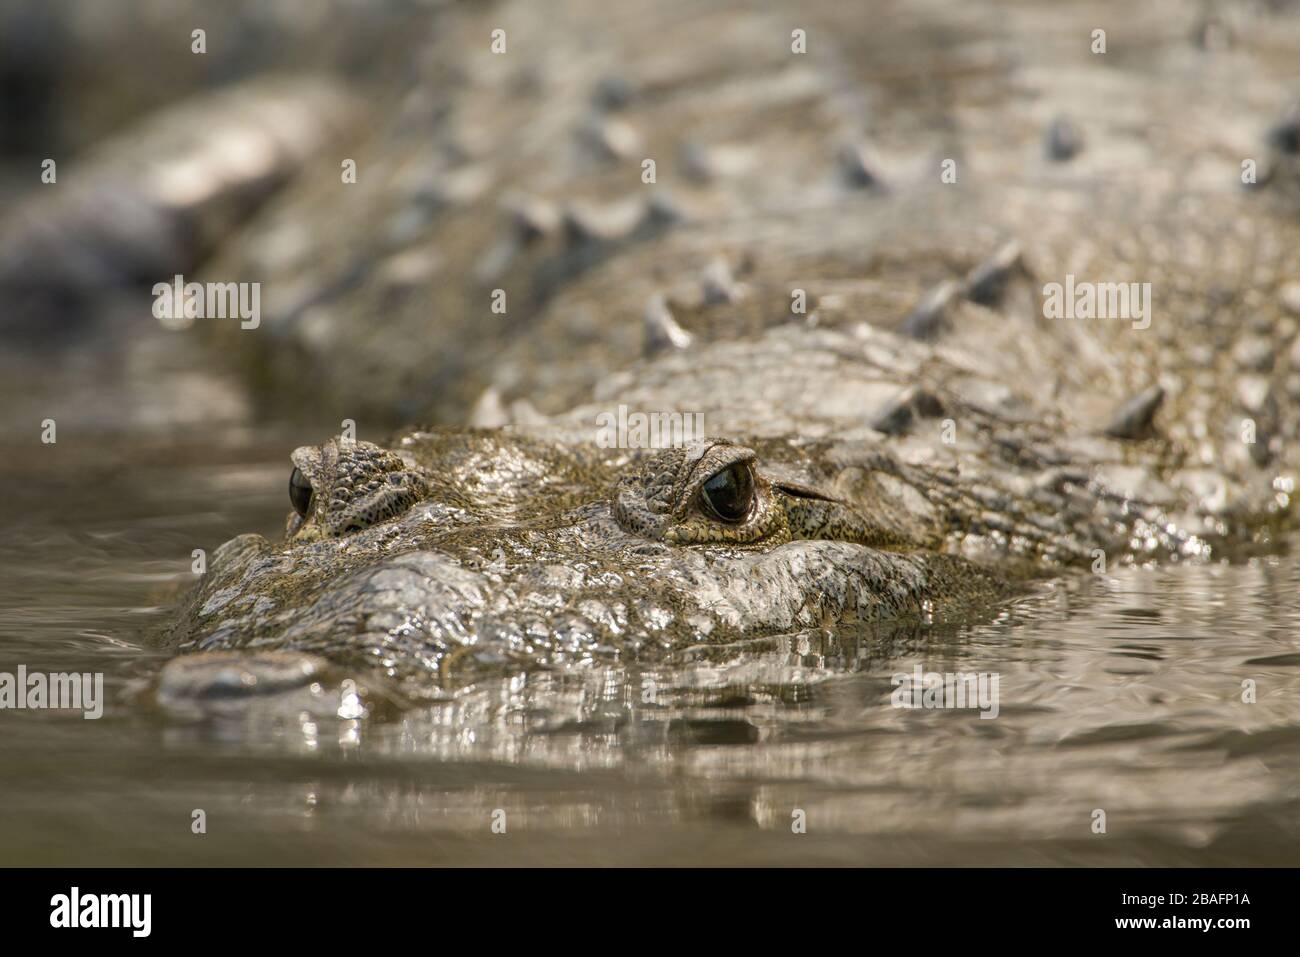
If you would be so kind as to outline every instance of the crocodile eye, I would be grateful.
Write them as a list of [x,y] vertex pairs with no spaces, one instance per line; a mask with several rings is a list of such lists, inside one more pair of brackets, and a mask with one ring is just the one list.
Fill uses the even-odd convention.
[[737,523],[744,521],[749,515],[754,499],[754,481],[749,462],[738,462],[720,471],[705,482],[702,488],[702,498],[709,511],[724,522]]
[[291,474],[289,485],[289,496],[293,507],[298,514],[305,518],[312,502],[313,492],[311,484],[299,469],[295,467]]

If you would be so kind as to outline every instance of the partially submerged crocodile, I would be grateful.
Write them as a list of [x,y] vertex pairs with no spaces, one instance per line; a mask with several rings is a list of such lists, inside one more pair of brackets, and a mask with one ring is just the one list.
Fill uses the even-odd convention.
[[[699,401],[720,432],[660,451],[604,448],[596,440],[599,403],[550,420],[493,429],[433,429],[402,434],[388,447],[339,438],[293,453],[285,541],[245,535],[221,546],[170,637],[185,656],[163,671],[162,697],[188,701],[319,684],[328,660],[351,674],[394,678],[406,696],[437,693],[516,668],[585,666],[600,661],[662,662],[693,648],[735,649],[754,639],[885,621],[955,619],[986,613],[1036,576],[1135,557],[1204,560],[1220,542],[1262,541],[1288,517],[1291,474],[1260,484],[1224,485],[1207,497],[1204,474],[1165,436],[1146,437],[1160,401],[1146,396],[1120,413],[1114,435],[1077,426],[1055,409],[946,362],[933,347],[864,326],[850,334],[791,325],[742,344],[722,343],[660,358],[605,384],[630,399],[651,397],[662,376],[683,401]],[[891,418],[864,425],[855,401],[872,391],[896,393]]]
[[[367,423],[422,417],[477,425],[402,432],[383,446],[337,440],[294,452],[286,541],[244,535],[221,547],[169,637],[186,654],[164,669],[162,697],[176,700],[308,687],[331,668],[395,679],[407,695],[446,689],[504,670],[671,656],[685,650],[878,620],[962,615],[1003,600],[1035,576],[1129,560],[1206,558],[1243,545],[1268,547],[1290,519],[1300,387],[1300,257],[1294,116],[1259,138],[1288,96],[1286,51],[1298,48],[1295,18],[1242,22],[1243,35],[1274,46],[1249,61],[1210,55],[1191,29],[1174,34],[1163,21],[1108,20],[1114,55],[1088,53],[1091,13],[1063,13],[1060,48],[1041,53],[979,21],[967,46],[949,37],[948,9],[864,32],[828,7],[810,6],[811,53],[791,53],[791,26],[775,14],[686,4],[656,45],[637,42],[644,19],[578,0],[551,10],[516,4],[446,13],[440,50],[470,50],[500,22],[514,40],[510,56],[467,55],[459,72],[421,61],[449,85],[412,88],[359,159],[359,183],[341,188],[332,166],[305,178],[216,259],[213,274],[256,274],[269,285],[265,336],[219,330],[265,381],[313,389],[312,399]],[[703,417],[708,440],[673,450],[601,448],[598,422],[619,411]],[[1055,318],[1048,289],[1151,284],[1120,316]],[[936,53],[928,74],[890,59],[891,30]],[[1027,87],[1042,96],[1030,112],[995,108]],[[1259,158],[1258,183],[1242,189],[1242,156]],[[1083,114],[1087,135],[1050,113],[1064,106]],[[657,183],[635,176],[643,156],[659,158]],[[511,302],[504,317],[488,307],[498,291]]]

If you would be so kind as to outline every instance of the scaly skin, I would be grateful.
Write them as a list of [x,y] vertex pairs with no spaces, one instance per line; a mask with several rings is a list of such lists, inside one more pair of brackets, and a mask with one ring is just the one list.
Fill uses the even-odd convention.
[[[852,503],[820,488],[808,457],[793,445],[767,442],[773,477],[750,449],[718,438],[653,453],[609,451],[502,430],[413,433],[389,452],[367,443],[328,442],[320,450],[295,452],[295,463],[366,462],[369,467],[314,470],[313,498],[325,501],[294,521],[283,544],[245,535],[222,546],[172,637],[182,650],[295,651],[403,679],[406,694],[426,693],[505,668],[551,666],[619,656],[653,659],[688,646],[846,622],[928,614],[932,610],[988,602],[1007,593],[1009,585],[961,559],[915,551],[922,543],[866,517],[867,495]],[[330,506],[344,490],[400,488],[387,477],[422,483],[429,495],[397,515],[373,514],[373,524],[347,532]],[[737,466],[754,477],[742,518],[726,522],[711,512],[705,498],[707,480]],[[205,656],[181,660],[171,673],[191,683]],[[349,526],[367,522],[353,511]]]
[[[553,81],[545,98],[531,98],[482,63],[464,71],[443,110],[403,111],[373,145],[384,164],[349,194],[332,173],[303,181],[218,266],[260,268],[283,231],[311,240],[268,272],[268,284],[295,293],[267,305],[271,335],[240,339],[272,382],[327,382],[342,414],[460,421],[484,385],[516,407],[481,401],[471,420],[504,428],[411,433],[378,448],[332,444],[293,455],[314,496],[282,544],[246,535],[222,547],[171,636],[184,652],[301,653],[398,679],[415,694],[511,669],[663,657],[683,649],[890,617],[963,616],[1014,591],[1027,575],[1133,560],[1195,560],[1270,544],[1291,521],[1300,398],[1298,156],[1285,137],[1262,135],[1281,109],[1293,57],[1215,58],[1156,24],[1188,13],[1168,3],[1148,23],[1106,4],[1117,54],[1097,59],[1081,40],[1097,22],[1091,10],[1061,11],[1060,49],[1001,32],[1041,19],[1003,20],[967,6],[853,24],[831,4],[808,6],[813,45],[805,58],[786,54],[789,24],[769,14],[688,3],[655,44],[634,42],[645,21],[578,0],[552,10],[511,3],[489,13],[531,38],[519,57],[493,66]],[[596,448],[597,420],[618,408],[703,415],[713,442],[652,455]],[[1085,282],[1151,282],[1151,321],[1047,319],[1043,289],[1070,274]],[[754,508],[739,522],[720,521],[700,502],[703,485],[737,463],[753,468]],[[1084,149],[1066,164],[1045,156],[1040,138],[1055,109],[1081,113]],[[1283,53],[1300,48],[1300,21],[1283,10],[1242,26]],[[568,134],[623,122],[643,133],[644,150],[612,159],[618,142]],[[451,47],[484,33],[478,11],[461,10],[443,25]],[[611,70],[636,91],[629,102],[584,99]],[[925,94],[889,53],[928,48]],[[876,166],[862,150],[858,89],[871,98]],[[253,665],[191,655],[177,660],[171,674]],[[642,184],[628,172],[642,154],[659,157],[659,184]],[[509,292],[509,314],[483,321],[494,286]],[[412,128],[437,115],[435,158]],[[1242,189],[1243,156],[1260,159],[1260,185]],[[938,181],[939,159],[956,156],[957,181]],[[345,202],[350,229],[333,229]],[[578,56],[573,37],[601,56]]]
[[[640,357],[646,337],[641,319],[658,296],[697,344],[746,340],[792,318],[791,290],[803,289],[819,328],[895,327],[944,279],[960,280],[1010,239],[1018,241],[1040,285],[1071,272],[1095,281],[1152,280],[1160,309],[1156,326],[1190,325],[1205,306],[1196,295],[1225,286],[1219,331],[1203,343],[1229,360],[1235,342],[1277,311],[1272,282],[1295,278],[1297,155],[1289,137],[1269,134],[1287,114],[1300,55],[1300,11],[1294,5],[1016,1],[890,3],[880,16],[865,16],[839,2],[810,0],[795,12],[778,6],[685,0],[670,15],[639,5],[567,0],[453,6],[438,12],[430,43],[411,56],[411,85],[402,98],[374,103],[376,134],[359,158],[357,184],[342,185],[332,164],[318,164],[222,252],[212,277],[265,281],[264,332],[217,328],[273,392],[380,428],[433,419],[442,425],[507,421],[515,400],[557,415],[585,401],[606,374]],[[1029,324],[1033,304],[1016,296],[997,310],[1013,334],[983,343],[970,358],[1008,365],[1010,385],[1068,388],[1061,404],[1120,401],[1150,385],[1163,357],[1150,354],[1161,336],[1078,330],[1084,343],[1023,356],[1043,331]],[[1067,162],[1050,158],[1044,144],[1055,117],[1064,115],[1083,131],[1082,149]],[[1207,15],[1222,18],[1234,34],[1229,50],[1205,50],[1195,40]],[[526,39],[494,57],[479,39],[497,26]],[[967,346],[971,321],[985,318],[975,309],[960,307],[944,326]],[[503,400],[507,416],[470,418],[477,399],[490,387]],[[1090,32],[1104,25],[1111,44],[1105,55],[1090,50]],[[1242,187],[1242,160],[1258,165],[1255,197]],[[791,53],[792,28],[807,29],[807,53]],[[1292,335],[1274,322],[1275,352],[1284,353]],[[658,163],[655,183],[640,179],[643,159]],[[496,289],[507,294],[508,310],[491,311]],[[1254,270],[1264,275],[1254,290],[1240,288]],[[1242,367],[1215,369],[1221,386]],[[944,160],[951,160],[953,181],[940,180]]]
[[290,483],[302,489],[312,488],[310,514],[291,513],[286,524],[286,536],[305,540],[312,538],[334,538],[364,529],[400,514],[430,493],[430,482],[422,472],[397,454],[368,443],[331,441],[322,446],[298,448],[291,456],[296,468]]
[[[1022,587],[1026,577],[1104,558],[1204,559],[1218,543],[1253,542],[1290,515],[1281,499],[1257,506],[1269,489],[1241,489],[1238,502],[1208,506],[1169,439],[1124,440],[1062,422],[1037,423],[1031,400],[989,402],[997,384],[946,365],[934,348],[864,328],[852,336],[832,331],[773,333],[745,345],[715,344],[686,357],[671,354],[641,368],[622,394],[633,398],[668,375],[676,394],[705,403],[708,420],[733,424],[746,441],[713,438],[662,451],[602,449],[593,440],[592,407],[528,428],[420,431],[400,436],[389,449],[335,440],[293,453],[294,466],[310,477],[312,498],[291,516],[285,542],[244,535],[221,547],[170,636],[179,651],[210,653],[180,658],[164,672],[163,695],[234,686],[232,667],[255,677],[264,651],[317,656],[360,674],[388,676],[410,697],[439,692],[504,670],[581,665],[594,660],[658,661],[685,649],[861,622],[977,615]],[[927,368],[928,401],[911,394],[913,424],[894,436],[836,421],[852,412],[802,388],[814,372],[847,400],[915,363]],[[751,473],[752,502],[728,521],[703,496],[716,477],[738,467]],[[956,444],[944,443],[938,412],[962,424]],[[1125,476],[1139,462],[1146,486],[1127,488]],[[745,374],[763,376],[765,390],[745,393]],[[276,658],[273,687],[283,686],[284,661]],[[797,438],[783,432],[792,421],[803,425]],[[242,651],[234,660],[209,654]]]

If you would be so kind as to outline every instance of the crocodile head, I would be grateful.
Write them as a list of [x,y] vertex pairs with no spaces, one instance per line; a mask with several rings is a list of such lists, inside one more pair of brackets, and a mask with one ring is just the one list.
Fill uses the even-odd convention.
[[[971,584],[985,581],[956,558],[915,553],[916,539],[873,511],[860,473],[845,496],[835,470],[807,450],[785,442],[763,441],[764,453],[718,437],[642,455],[501,431],[452,430],[408,435],[389,450],[366,442],[332,442],[294,452],[287,535],[281,543],[246,534],[221,546],[171,637],[184,652],[301,653],[399,678],[410,693],[438,690],[494,671],[635,657],[649,661],[698,645],[715,645],[846,622],[921,614],[933,599],[972,594]],[[179,659],[190,684],[203,656]]]

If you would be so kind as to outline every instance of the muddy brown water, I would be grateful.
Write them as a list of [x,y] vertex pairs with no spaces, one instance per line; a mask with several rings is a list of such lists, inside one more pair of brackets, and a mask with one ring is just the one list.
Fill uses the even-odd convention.
[[[336,422],[281,423],[252,413],[233,386],[185,345],[160,347],[151,332],[134,348],[107,354],[91,346],[53,362],[6,356],[5,430],[0,451],[0,670],[104,672],[107,703],[101,720],[52,711],[0,710],[0,864],[929,864],[1294,864],[1300,857],[1300,567],[1290,542],[1247,561],[1132,567],[1060,579],[991,618],[791,637],[739,655],[731,662],[646,671],[635,666],[525,675],[465,690],[453,701],[391,719],[195,723],[168,718],[133,703],[131,692],[165,657],[156,639],[192,576],[190,555],[248,530],[274,535],[287,509],[288,450],[334,430]],[[924,672],[983,672],[999,675],[999,716],[984,720],[977,711],[893,708],[894,674]],[[49,416],[58,422],[57,444],[41,444],[39,422]],[[206,834],[191,832],[195,809],[206,812]],[[1245,681],[1254,682],[1254,703],[1242,701]]]

